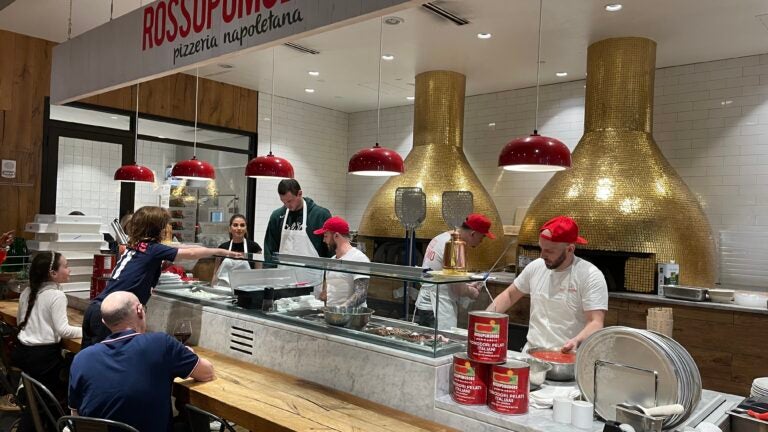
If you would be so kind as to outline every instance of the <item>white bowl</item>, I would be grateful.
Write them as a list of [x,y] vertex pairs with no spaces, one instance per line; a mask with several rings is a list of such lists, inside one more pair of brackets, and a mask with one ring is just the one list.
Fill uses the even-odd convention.
[[738,305],[742,306],[765,309],[768,303],[768,294],[760,292],[742,291],[736,291],[734,295],[734,303]]
[[733,300],[735,291],[727,289],[709,289],[708,293],[712,302],[719,303],[731,303]]

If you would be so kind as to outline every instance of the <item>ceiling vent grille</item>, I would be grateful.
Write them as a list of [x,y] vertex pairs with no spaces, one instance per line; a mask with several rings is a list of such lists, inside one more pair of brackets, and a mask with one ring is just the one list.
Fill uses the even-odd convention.
[[284,44],[285,46],[306,54],[310,54],[315,55],[320,54],[320,52],[316,50],[312,49],[296,43],[289,42]]
[[230,331],[230,350],[249,355],[253,355],[254,343],[254,332],[255,331],[232,325]]
[[434,14],[442,18],[450,21],[459,26],[465,25],[471,23],[466,19],[461,17],[439,6],[434,2],[430,2],[422,5],[422,7]]

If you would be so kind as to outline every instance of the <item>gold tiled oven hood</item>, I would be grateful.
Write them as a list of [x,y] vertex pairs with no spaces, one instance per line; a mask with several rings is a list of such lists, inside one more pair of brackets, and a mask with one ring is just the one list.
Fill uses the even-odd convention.
[[487,269],[504,250],[503,229],[497,209],[490,196],[469,164],[463,151],[463,135],[466,76],[450,71],[429,71],[418,74],[415,81],[413,147],[405,160],[405,173],[387,180],[370,201],[363,216],[359,230],[360,236],[384,238],[404,238],[404,229],[396,217],[394,209],[395,194],[398,187],[421,187],[426,194],[427,206],[426,220],[416,232],[417,238],[428,239],[449,229],[441,214],[443,192],[456,190],[471,191],[474,196],[474,211],[487,215],[492,221],[492,231],[498,238],[493,241],[486,239],[481,247],[470,250],[468,259],[471,269]]
[[588,244],[580,248],[603,251],[617,251],[648,254],[646,259],[629,258],[625,270],[625,289],[646,292],[653,290],[653,271],[656,262],[677,261],[680,265],[681,284],[711,287],[715,280],[714,247],[710,225],[697,199],[662,154],[652,136],[652,120],[656,43],[646,38],[628,37],[602,40],[588,47],[584,134],[572,155],[573,169],[555,174],[534,200],[521,227],[519,239],[519,253],[530,255],[538,240],[538,229],[547,219],[560,214],[570,215],[576,219]]

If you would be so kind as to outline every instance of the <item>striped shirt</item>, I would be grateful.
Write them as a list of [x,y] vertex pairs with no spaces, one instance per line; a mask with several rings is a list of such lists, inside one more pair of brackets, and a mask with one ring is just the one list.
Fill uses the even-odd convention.
[[151,290],[157,283],[160,277],[162,261],[174,261],[179,250],[154,242],[149,243],[143,242],[138,244],[133,248],[128,248],[119,259],[112,273],[106,288],[95,300],[102,301],[112,292],[121,291],[129,291],[136,295],[142,304],[146,304],[151,296]]

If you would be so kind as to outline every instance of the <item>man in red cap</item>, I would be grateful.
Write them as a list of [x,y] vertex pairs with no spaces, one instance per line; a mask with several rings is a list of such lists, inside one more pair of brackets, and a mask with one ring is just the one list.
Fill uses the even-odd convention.
[[[429,284],[422,285],[416,303],[416,310],[419,325],[431,327],[435,327],[435,309],[437,309],[437,327],[442,330],[449,330],[457,325],[458,303],[461,297],[465,297],[473,299],[477,298],[480,292],[480,283],[454,283],[456,284],[440,285],[439,296],[435,285]],[[459,230],[460,238],[470,247],[478,247],[484,238],[495,239],[495,235],[490,232],[491,222],[489,218],[481,214],[476,213],[468,215]],[[431,240],[424,256],[422,267],[437,270],[443,270],[443,255],[446,242],[450,240],[451,230],[440,234]]]
[[[367,294],[370,278],[371,277],[357,274],[334,272],[327,272],[324,285],[319,298],[326,302],[326,306],[366,307]],[[316,235],[323,235],[323,241],[334,254],[332,258],[347,261],[369,262],[368,256],[350,244],[349,225],[342,217],[335,216],[326,220],[321,228],[312,232]]]
[[594,332],[603,328],[605,313],[608,308],[608,294],[606,281],[601,271],[591,263],[573,255],[577,244],[587,244],[586,240],[578,235],[578,226],[574,220],[565,216],[557,216],[544,224],[540,229],[539,245],[541,250],[540,258],[528,264],[510,286],[495,299],[487,309],[503,313],[527,293],[531,298],[530,321],[526,347],[557,348],[564,352],[573,351],[584,340]]

